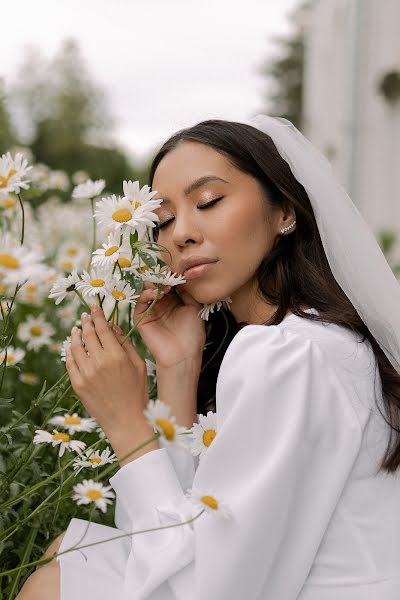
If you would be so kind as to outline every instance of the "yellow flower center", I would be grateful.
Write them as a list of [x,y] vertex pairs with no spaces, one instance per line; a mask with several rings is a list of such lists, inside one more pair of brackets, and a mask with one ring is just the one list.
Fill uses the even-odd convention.
[[4,208],[11,208],[15,206],[16,205],[16,201],[12,198],[4,198],[1,203]]
[[94,279],[90,281],[90,285],[93,287],[102,287],[105,283],[106,282],[102,279]]
[[94,489],[90,489],[88,490],[87,490],[85,495],[91,500],[96,500],[102,498],[102,492],[98,490]]
[[129,221],[132,217],[132,213],[127,209],[119,209],[112,214],[112,219],[118,222],[123,223]]
[[42,333],[42,328],[39,326],[32,326],[30,329],[31,334],[34,336],[40,336]]
[[126,299],[126,295],[122,292],[117,290],[115,290],[112,292],[112,296],[118,301],[124,300]]
[[10,269],[16,269],[20,267],[20,263],[16,257],[12,255],[0,253],[0,265],[6,267]]
[[73,267],[73,263],[70,261],[63,261],[61,264],[61,268],[64,270],[68,271],[72,269]]
[[120,257],[118,260],[118,263],[121,268],[130,267],[131,265],[131,264],[130,260],[124,257]]
[[215,510],[218,509],[218,502],[215,498],[211,496],[206,495],[201,497],[201,501],[206,505]]
[[203,435],[203,442],[206,447],[209,447],[214,439],[216,435],[216,431],[214,430],[206,430]]
[[32,382],[36,381],[36,376],[34,374],[30,373],[26,373],[24,376],[25,381]]
[[11,364],[15,362],[15,358],[14,355],[10,354],[7,354],[7,363],[11,363]]
[[81,423],[81,419],[80,417],[68,416],[66,417],[65,418],[65,424],[71,424],[69,425],[79,424]]
[[142,272],[144,272],[148,270],[149,270],[149,266],[147,265],[143,265],[141,268],[140,266],[138,270]]
[[0,176],[0,188],[4,188],[8,185],[9,181],[13,175],[14,176],[16,174],[16,170],[12,169],[11,169],[6,177]]
[[106,250],[104,254],[105,256],[109,256],[113,254],[117,251],[118,251],[119,247],[120,246],[112,246]]
[[26,287],[26,291],[32,293],[30,292],[35,292],[37,289],[37,285],[32,283],[33,284],[28,284]]
[[92,463],[93,464],[100,464],[101,462],[101,458],[99,457],[94,457],[92,458],[88,458],[88,461]]
[[[135,204],[134,209],[137,209],[140,205],[141,207],[141,203],[138,201],[136,201]],[[133,204],[133,200],[129,200],[130,204]]]
[[6,293],[8,288],[8,286],[4,284],[0,284],[0,293]]
[[67,249],[67,253],[69,256],[73,256],[77,255],[78,251],[76,247],[71,247]]
[[174,424],[170,421],[166,419],[161,418],[157,418],[159,419],[156,419],[156,425],[158,425],[162,430],[164,435],[167,440],[173,440],[175,437],[175,429]]
[[52,436],[54,440],[60,440],[63,442],[69,442],[70,438],[70,437],[68,434],[64,433],[56,433]]

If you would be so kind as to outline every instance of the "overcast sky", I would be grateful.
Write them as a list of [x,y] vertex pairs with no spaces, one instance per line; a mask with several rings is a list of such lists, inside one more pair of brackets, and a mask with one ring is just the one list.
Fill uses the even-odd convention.
[[265,108],[266,81],[258,72],[261,62],[277,53],[272,37],[277,34],[287,34],[290,30],[288,16],[299,0],[38,0],[20,0],[16,3],[6,2],[1,9],[3,26],[0,38],[0,76],[11,82],[17,65],[21,62],[24,48],[30,44],[38,46],[46,57],[51,58],[64,38],[73,37],[78,41],[92,76],[106,91],[116,123],[115,138],[134,157],[139,159],[153,153],[166,137],[178,129],[208,118],[245,119]]

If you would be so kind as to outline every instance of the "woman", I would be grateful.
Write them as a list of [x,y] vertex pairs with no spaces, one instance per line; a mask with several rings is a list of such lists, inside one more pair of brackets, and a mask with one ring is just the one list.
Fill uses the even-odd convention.
[[[206,121],[173,135],[158,152],[151,167],[150,185],[164,201],[157,212],[160,220],[154,237],[170,252],[162,256],[174,272],[183,272],[185,259],[195,256],[212,260],[209,265],[188,270],[182,290],[183,304],[169,291],[156,305],[153,317],[146,317],[137,328],[157,362],[158,397],[170,405],[178,423],[189,428],[213,401],[212,375],[216,393],[217,435],[199,462],[185,449],[170,448],[159,439],[123,461],[128,450],[153,435],[143,416],[147,395],[145,365],[132,345],[119,348],[120,332],[111,333],[101,310],[84,319],[83,334],[90,356],[86,355],[80,334],[74,331],[67,366],[73,387],[90,413],[101,424],[122,464],[110,481],[117,495],[116,526],[123,531],[141,530],[184,521],[194,515],[184,492],[188,486],[213,491],[230,509],[230,518],[218,520],[205,513],[188,525],[123,538],[70,553],[38,569],[26,583],[18,598],[78,600],[89,597],[146,600],[396,600],[400,597],[400,438],[398,429],[400,397],[398,330],[391,339],[384,310],[374,320],[368,286],[380,281],[388,285],[374,289],[383,307],[388,289],[399,295],[398,286],[371,238],[360,239],[368,228],[358,220],[359,244],[375,258],[367,278],[361,266],[370,256],[352,253],[352,236],[343,236],[357,210],[346,205],[320,156],[291,125],[292,141],[278,130],[289,122],[267,118],[257,126],[219,120]],[[207,331],[198,315],[199,307],[230,296],[230,333],[218,366],[200,373],[206,340],[217,346],[221,314],[215,315]],[[52,543],[46,555],[78,543],[86,529],[86,521],[73,518],[66,533]],[[84,543],[96,542],[123,532],[91,523]],[[307,192],[289,159],[293,148],[312,181]],[[146,288],[136,305],[135,318],[142,314],[155,293]],[[354,263],[354,276],[344,278],[352,259]],[[349,222],[337,218],[346,207]],[[324,206],[332,196],[340,203]],[[315,185],[323,192],[314,197]]]

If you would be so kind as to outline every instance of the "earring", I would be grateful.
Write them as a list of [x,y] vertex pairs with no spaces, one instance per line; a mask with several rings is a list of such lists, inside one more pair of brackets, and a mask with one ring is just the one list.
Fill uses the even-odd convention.
[[292,229],[296,223],[296,220],[294,220],[294,222],[290,225],[281,229],[280,232],[283,234]]

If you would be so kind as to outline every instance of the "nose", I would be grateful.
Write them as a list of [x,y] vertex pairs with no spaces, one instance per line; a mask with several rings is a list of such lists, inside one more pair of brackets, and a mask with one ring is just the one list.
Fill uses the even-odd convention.
[[203,240],[203,234],[201,230],[199,215],[196,216],[189,206],[185,210],[181,210],[178,215],[176,215],[172,224],[173,231],[172,236],[172,240],[176,246],[184,246],[190,243],[201,243]]

